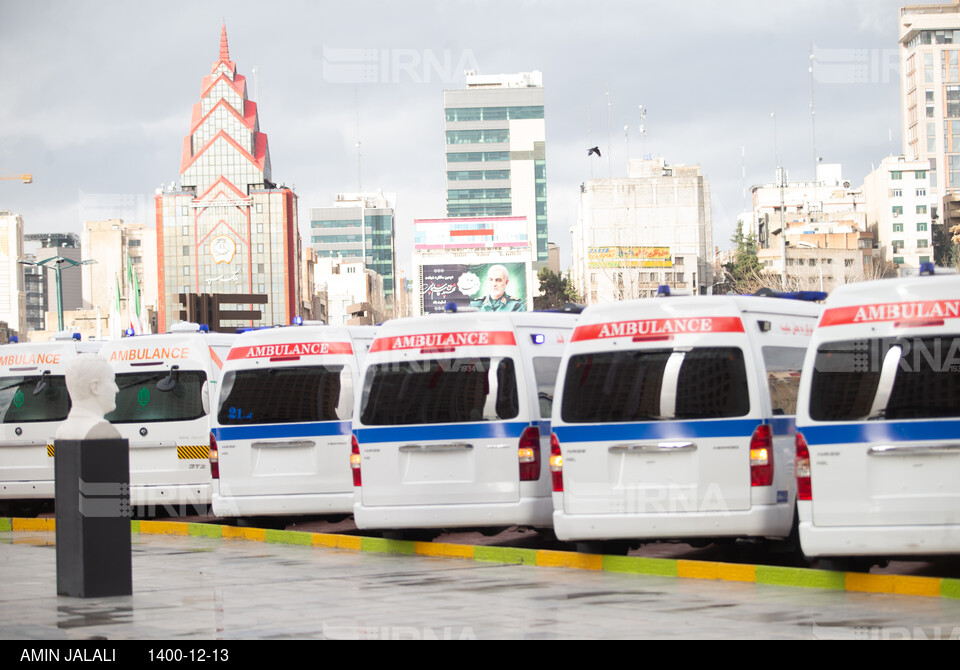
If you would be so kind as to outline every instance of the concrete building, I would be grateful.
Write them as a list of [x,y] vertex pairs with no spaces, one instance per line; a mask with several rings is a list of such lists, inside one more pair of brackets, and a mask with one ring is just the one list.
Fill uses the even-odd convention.
[[315,278],[318,294],[326,298],[326,322],[331,325],[371,325],[383,322],[386,318],[386,304],[384,298],[383,280],[380,275],[365,267],[363,262],[358,260],[350,261],[328,258],[318,258]]
[[884,263],[894,263],[901,274],[915,274],[919,269],[920,264],[933,261],[933,211],[937,205],[936,195],[931,194],[929,164],[924,160],[909,160],[902,156],[885,158],[879,167],[866,176],[864,184],[868,229],[873,232],[877,240],[880,260]]
[[0,321],[6,322],[6,332],[21,335],[27,330],[26,307],[26,293],[22,265],[18,262],[24,255],[23,220],[21,216],[8,210],[0,210]]
[[942,222],[950,227],[960,224],[960,0],[949,2],[905,6],[901,7],[899,33],[903,150],[906,160],[924,162],[928,171],[928,189],[935,201],[930,215],[935,220],[942,216]]
[[533,72],[482,76],[468,71],[465,89],[444,91],[447,209],[447,217],[525,217],[525,234],[536,254],[535,261],[545,264],[548,260],[548,240],[544,103],[544,92],[541,72]]
[[[539,287],[535,285],[536,252],[528,238],[524,217],[500,217],[447,218],[441,219],[415,219],[413,264],[415,292],[412,308],[415,315],[442,312],[451,301],[461,307],[471,306],[490,311],[528,311],[533,309],[533,296]],[[506,291],[490,293],[490,273],[505,275]]]
[[260,132],[256,103],[249,100],[245,77],[236,72],[236,64],[230,59],[225,25],[221,32],[219,56],[202,82],[200,101],[194,105],[189,135],[185,137],[182,149],[179,186],[160,188],[156,197],[158,266],[158,329],[162,332],[179,319],[180,293],[265,295],[268,303],[255,306],[262,318],[229,320],[223,326],[258,326],[290,323],[300,307],[299,276],[300,239],[297,224],[297,197],[291,189],[274,184],[266,134]]
[[[93,260],[97,262],[81,266],[83,308],[106,318],[113,313],[116,296],[120,296],[120,324],[110,323],[105,336],[112,331],[115,336],[130,326],[131,301],[135,300],[135,287],[139,286],[141,310],[150,332],[157,332],[158,287],[157,282],[158,260],[156,231],[142,223],[127,223],[120,219],[84,222],[80,238],[82,260]],[[128,274],[128,257],[135,279]]]
[[382,275],[384,296],[390,315],[397,313],[394,297],[396,277],[395,209],[396,195],[379,191],[374,193],[352,193],[338,194],[332,207],[310,208],[310,247],[315,250],[318,258],[341,259],[345,261],[358,260],[364,262],[366,268]]
[[576,289],[588,304],[655,295],[659,285],[666,284],[698,294],[707,293],[711,285],[714,254],[709,184],[698,166],[669,165],[661,158],[628,161],[628,177],[592,179],[581,186],[579,222],[574,229],[572,255],[573,259],[572,278]]

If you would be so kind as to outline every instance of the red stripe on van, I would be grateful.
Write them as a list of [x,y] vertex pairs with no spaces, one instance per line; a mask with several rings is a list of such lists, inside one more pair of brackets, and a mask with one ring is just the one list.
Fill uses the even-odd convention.
[[874,322],[900,321],[920,319],[933,319],[960,318],[960,300],[936,300],[932,301],[923,301],[861,305],[833,308],[824,311],[818,327],[846,325]]
[[510,346],[516,346],[516,341],[513,331],[468,331],[466,332],[428,333],[389,337],[376,338],[371,345],[370,352],[443,347],[474,346],[491,346],[495,345]]
[[572,341],[578,341],[624,337],[694,334],[728,332],[745,332],[741,317],[693,317],[684,318],[637,320],[579,326],[575,328]]
[[353,354],[353,349],[351,344],[347,342],[305,342],[301,343],[283,343],[258,345],[231,348],[227,358],[230,360],[260,358],[292,357],[318,355],[348,355]]

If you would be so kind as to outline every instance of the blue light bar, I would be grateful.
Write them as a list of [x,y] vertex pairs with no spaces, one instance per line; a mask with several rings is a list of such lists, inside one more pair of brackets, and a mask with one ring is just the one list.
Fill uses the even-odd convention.
[[203,332],[205,333],[209,332],[209,325],[205,324],[201,324],[199,327],[199,332]]
[[457,312],[457,304],[454,302],[448,302],[445,306],[445,310],[446,312],[450,312],[452,313]]
[[[128,337],[131,337],[135,335],[135,331],[132,327],[128,327],[125,331],[125,335]],[[75,336],[78,334],[74,334]]]
[[533,343],[537,345],[544,344],[545,340],[545,335],[541,334],[531,334],[531,338]]
[[669,297],[671,294],[671,290],[669,284],[658,285],[657,294],[658,297]]
[[19,343],[19,339],[17,335],[13,335],[9,337],[9,343]]
[[920,263],[919,275],[935,275],[935,266],[933,262]]
[[293,317],[292,324],[295,325],[299,325],[297,326],[303,325],[303,317],[298,315]]

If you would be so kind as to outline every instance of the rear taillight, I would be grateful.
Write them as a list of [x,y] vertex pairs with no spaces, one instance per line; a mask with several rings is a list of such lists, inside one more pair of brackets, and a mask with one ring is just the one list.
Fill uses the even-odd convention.
[[210,434],[208,457],[212,479],[219,479],[218,445],[212,431]]
[[751,438],[750,447],[751,486],[772,486],[774,475],[772,430],[770,424],[760,424],[755,430]]
[[795,459],[794,473],[796,478],[797,494],[797,499],[803,501],[812,501],[812,485],[809,453],[807,444],[804,437],[801,433],[797,433],[795,440],[795,450],[796,454]]
[[520,438],[518,452],[520,481],[535,481],[539,479],[541,467],[540,450],[540,435],[539,428],[532,426],[525,428]]
[[360,466],[361,460],[358,440],[354,434],[351,441],[351,449],[350,462],[353,480],[353,485],[357,487],[361,486],[361,470]]
[[550,445],[550,450],[549,467],[552,479],[552,490],[555,492],[563,492],[562,461],[562,457],[560,444],[556,434],[551,434]]

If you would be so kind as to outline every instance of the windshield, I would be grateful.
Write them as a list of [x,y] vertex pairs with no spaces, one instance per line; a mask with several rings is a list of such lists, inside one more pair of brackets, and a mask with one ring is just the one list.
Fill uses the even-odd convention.
[[[0,377],[0,406],[3,412],[3,423],[16,423],[54,421],[63,421],[69,413],[71,405],[63,376],[35,375],[33,376]],[[40,392],[35,394],[39,383]],[[44,383],[40,384],[42,378]]]
[[705,419],[744,416],[750,411],[748,386],[742,350],[735,348],[698,348],[676,351],[671,349],[619,351],[575,355],[570,358],[564,380],[561,414],[563,421],[569,423],[608,423],[684,419]]
[[365,382],[362,423],[366,425],[397,425],[494,421],[515,418],[519,413],[519,402],[514,362],[508,358],[491,357],[486,358],[437,359],[376,364],[369,368]]
[[823,344],[817,351],[810,393],[810,417],[818,421],[840,421],[947,418],[960,416],[960,336],[911,338],[867,338]]
[[263,368],[227,372],[222,382],[218,420],[223,425],[274,423],[290,423],[347,420],[352,417],[354,401],[353,377],[350,368],[343,366],[308,366]]
[[[104,417],[111,423],[157,422],[193,420],[206,415],[203,408],[202,395],[206,375],[202,370],[172,370],[118,374],[115,382],[120,389],[116,397],[116,409]],[[165,379],[173,386],[167,391],[160,390],[166,387]]]

